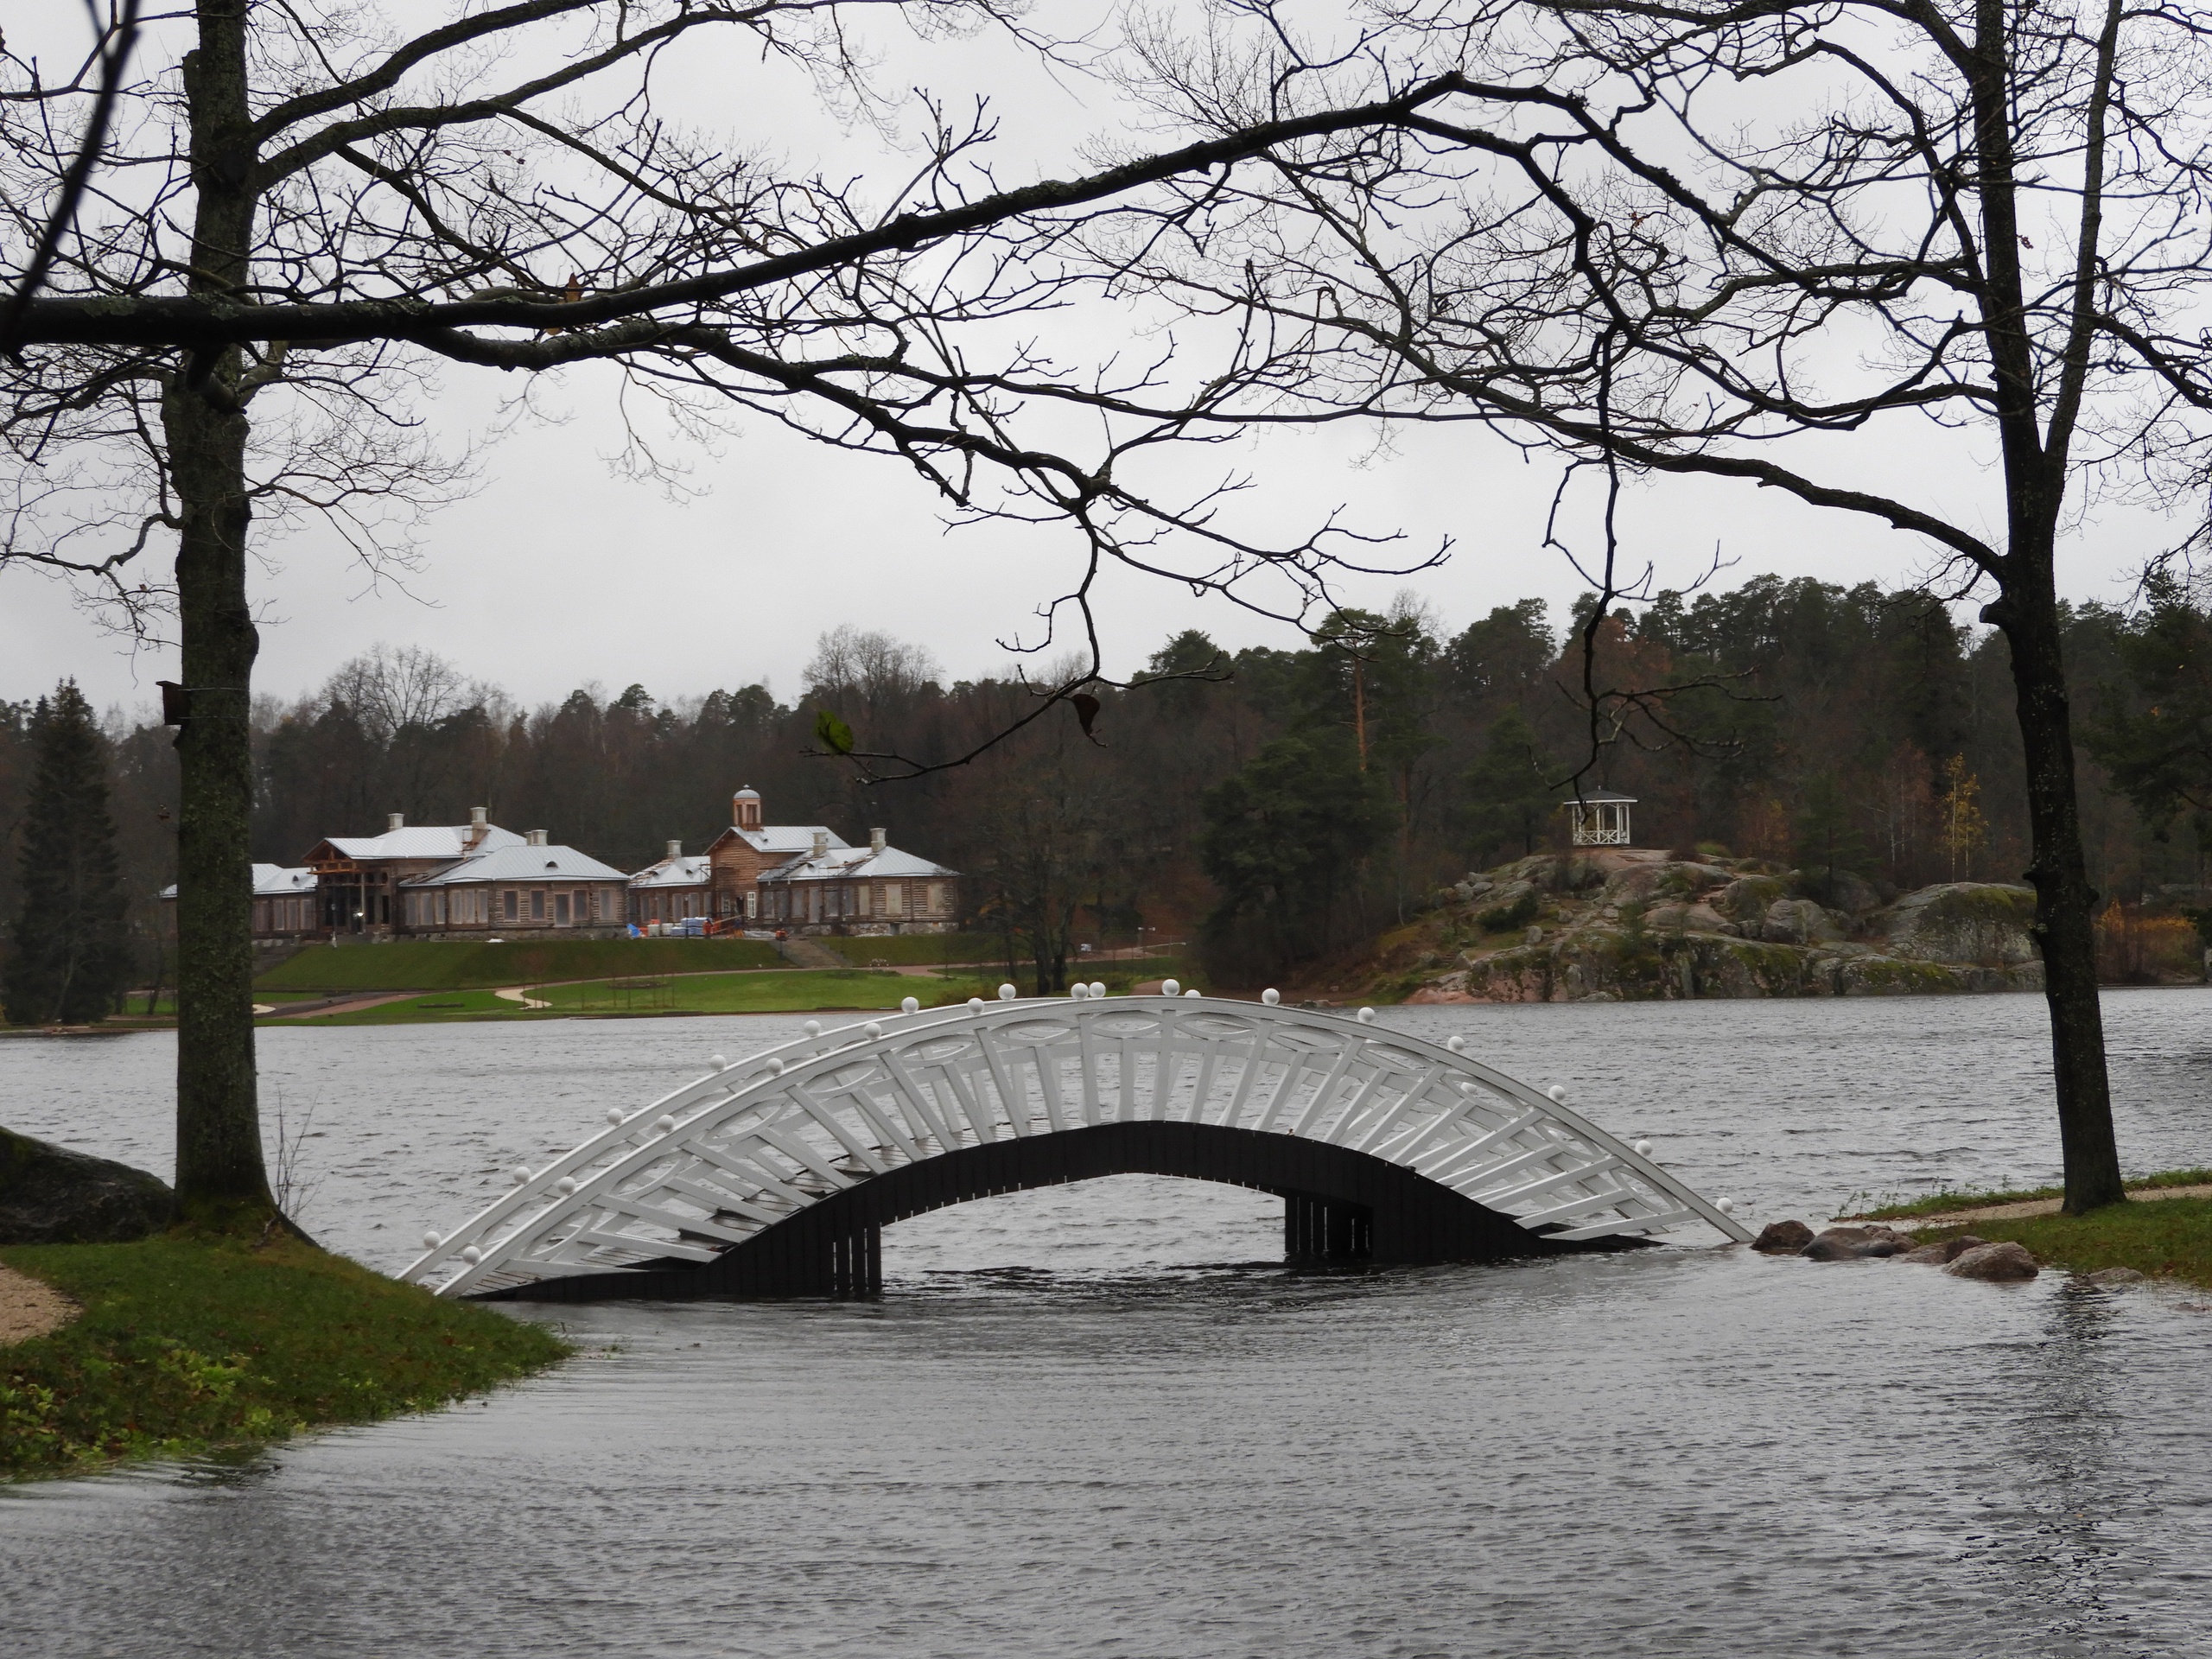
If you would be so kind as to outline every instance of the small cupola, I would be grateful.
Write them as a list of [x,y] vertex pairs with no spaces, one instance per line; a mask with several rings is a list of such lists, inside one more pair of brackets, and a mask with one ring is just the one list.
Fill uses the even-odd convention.
[[732,798],[732,823],[734,828],[743,830],[757,830],[762,827],[761,797],[748,785],[740,789]]

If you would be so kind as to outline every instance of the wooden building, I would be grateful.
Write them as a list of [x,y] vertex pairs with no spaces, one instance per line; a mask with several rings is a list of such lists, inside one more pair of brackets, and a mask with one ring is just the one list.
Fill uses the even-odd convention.
[[952,931],[960,913],[957,872],[886,845],[884,830],[874,830],[868,848],[853,848],[827,826],[765,824],[760,796],[748,785],[733,797],[732,823],[708,849],[709,912],[723,921],[740,918],[760,926],[808,933],[877,934]]
[[473,808],[468,825],[408,827],[400,813],[389,815],[386,832],[379,836],[331,837],[315,846],[305,861],[316,874],[319,911],[314,929],[321,933],[389,937],[405,930],[397,896],[401,883],[442,868],[472,855],[525,845],[525,837],[488,823],[486,808]]
[[[318,933],[321,911],[316,872],[309,867],[286,867],[258,863],[253,864],[252,938],[257,944],[276,944],[296,942]],[[172,884],[159,893],[166,931],[175,937],[177,888]]]
[[683,855],[680,840],[669,840],[664,859],[629,876],[627,886],[627,920],[638,925],[714,915],[712,892],[712,860],[707,855]]
[[602,935],[626,931],[626,874],[575,849],[549,843],[543,830],[532,830],[523,844],[480,850],[433,871],[405,878],[399,885],[400,931],[411,937],[512,936],[524,931],[587,930]]

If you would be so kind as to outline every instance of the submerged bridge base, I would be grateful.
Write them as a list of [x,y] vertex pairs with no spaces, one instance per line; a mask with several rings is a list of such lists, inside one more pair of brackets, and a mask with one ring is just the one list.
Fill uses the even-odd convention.
[[1630,1247],[1643,1242],[1612,1238],[1559,1244],[1411,1170],[1362,1152],[1289,1135],[1203,1123],[1149,1121],[1104,1125],[970,1147],[889,1171],[817,1203],[703,1264],[672,1262],[613,1272],[556,1276],[484,1294],[483,1300],[582,1301],[615,1299],[702,1300],[868,1295],[880,1290],[881,1228],[929,1211],[990,1196],[1116,1174],[1148,1173],[1208,1180],[1278,1193],[1286,1202],[1285,1250],[1291,1262],[1422,1263],[1497,1261],[1566,1251]]

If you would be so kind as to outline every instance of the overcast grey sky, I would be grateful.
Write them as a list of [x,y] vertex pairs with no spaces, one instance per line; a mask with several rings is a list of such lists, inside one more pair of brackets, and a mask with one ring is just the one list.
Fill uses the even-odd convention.
[[[373,575],[327,533],[304,533],[270,549],[254,589],[264,618],[259,689],[286,698],[313,689],[335,664],[380,641],[429,647],[531,704],[594,681],[613,691],[636,681],[663,699],[762,680],[789,699],[818,632],[846,621],[925,643],[957,677],[1001,669],[1001,638],[1035,635],[1034,607],[1071,581],[1079,545],[1068,531],[994,524],[946,531],[941,504],[897,462],[828,451],[760,423],[696,462],[700,496],[683,503],[613,475],[607,459],[620,446],[608,371],[575,373],[553,400],[565,423],[523,426],[484,451],[478,493],[429,521],[419,570]],[[1407,556],[1454,539],[1448,563],[1417,575],[1347,581],[1344,600],[1381,608],[1400,587],[1414,587],[1452,630],[1500,604],[1537,594],[1560,610],[1586,584],[1540,541],[1555,473],[1471,429],[1401,433],[1390,452],[1371,453],[1372,435],[1345,429],[1273,437],[1192,461],[1186,476],[1248,473],[1266,521],[1295,531],[1341,504],[1361,528],[1403,531]],[[1633,488],[1623,519],[1625,555],[1656,563],[1662,583],[1689,581],[1719,549],[1731,586],[1758,572],[1897,584],[1930,568],[1929,551],[1913,539],[1731,484],[1682,482]],[[1001,183],[1067,175],[1084,139],[1122,137],[1111,99],[1077,79],[1048,79],[1003,44],[987,40],[913,45],[886,37],[893,86],[922,81],[957,97],[989,88],[1007,124],[995,164]],[[53,580],[16,568],[0,572],[0,697],[29,697],[73,674],[98,704],[143,705],[175,671],[172,653],[117,639]],[[1176,628],[1202,627],[1227,646],[1297,644],[1295,631],[1159,580],[1116,573],[1100,596],[1110,669],[1130,671]],[[830,121],[803,84],[772,80],[750,60],[721,67],[747,79],[742,99],[703,64],[717,105],[753,111],[787,153],[851,164],[886,153],[876,134]],[[1884,486],[1929,505],[1969,512],[1994,494],[1968,452],[1899,435],[1895,450],[1870,454]],[[2157,524],[2134,517],[2094,524],[2069,546],[2061,584],[2075,598],[2123,599],[2142,558],[2164,538]],[[427,415],[456,444],[489,428],[511,382],[454,367]],[[1055,346],[1065,358],[1115,345],[1096,318],[1068,321]]]

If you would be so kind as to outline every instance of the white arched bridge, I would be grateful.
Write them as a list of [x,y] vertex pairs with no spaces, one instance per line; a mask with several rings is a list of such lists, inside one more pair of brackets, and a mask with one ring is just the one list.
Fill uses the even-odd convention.
[[1731,1216],[1564,1104],[1465,1055],[1459,1037],[1440,1046],[1346,1016],[1189,995],[1105,997],[1093,986],[1071,997],[906,1012],[808,1034],[734,1065],[717,1057],[709,1073],[637,1112],[610,1111],[608,1128],[540,1170],[517,1169],[512,1187],[448,1237],[433,1235],[404,1274],[449,1296],[543,1300],[849,1294],[880,1287],[880,1230],[903,1218],[976,1198],[1115,1173],[1154,1173],[1240,1185],[1284,1197],[1288,1257],[1396,1262],[1497,1260],[1571,1249],[1615,1248],[1700,1222],[1737,1241],[1751,1236]]

